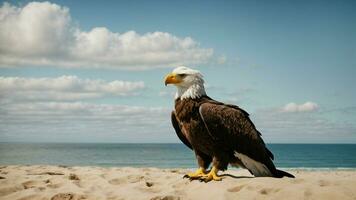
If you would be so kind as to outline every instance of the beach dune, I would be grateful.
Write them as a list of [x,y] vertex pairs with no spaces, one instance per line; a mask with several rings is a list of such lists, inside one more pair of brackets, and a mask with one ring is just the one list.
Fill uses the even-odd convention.
[[344,171],[340,170],[330,171],[307,171],[297,170],[291,171],[296,177],[295,179],[287,178],[280,179],[263,177],[254,179],[246,170],[230,170],[220,173],[224,181],[206,183],[195,181],[191,181],[182,178],[184,174],[191,170],[185,169],[133,168],[129,167],[111,168],[95,167],[77,167],[32,165],[30,166],[0,166],[0,199],[9,200],[32,200],[51,199],[55,200],[98,199],[119,200],[130,199],[134,200],[143,199],[163,199],[167,200],[186,199],[340,199],[356,199],[356,171]]

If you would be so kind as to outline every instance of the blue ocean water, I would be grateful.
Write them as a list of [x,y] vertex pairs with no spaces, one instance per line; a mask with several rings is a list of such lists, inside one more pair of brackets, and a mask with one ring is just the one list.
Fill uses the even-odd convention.
[[[52,165],[83,166],[102,166],[106,167],[115,166],[120,167],[124,166],[143,167],[176,168],[196,168],[196,162],[192,151],[182,144],[123,144],[81,143],[82,144],[71,143],[0,143],[0,165],[20,164],[25,165],[41,164]],[[274,153],[276,166],[280,168],[325,168],[323,169],[347,168],[356,169],[356,144],[267,144],[268,148]]]

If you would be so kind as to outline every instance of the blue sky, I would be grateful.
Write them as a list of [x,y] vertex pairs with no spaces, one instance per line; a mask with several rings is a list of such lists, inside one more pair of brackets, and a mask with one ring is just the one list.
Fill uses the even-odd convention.
[[0,19],[0,93],[0,141],[96,142],[179,142],[169,122],[169,113],[173,106],[173,95],[176,88],[163,86],[163,77],[175,67],[181,64],[198,69],[205,75],[208,95],[218,100],[236,104],[248,111],[257,127],[261,131],[266,142],[296,143],[356,143],[356,93],[354,88],[356,71],[356,3],[352,1],[273,1],[269,2],[245,1],[175,1],[101,1],[61,1],[42,2],[22,1],[8,1],[1,4]]

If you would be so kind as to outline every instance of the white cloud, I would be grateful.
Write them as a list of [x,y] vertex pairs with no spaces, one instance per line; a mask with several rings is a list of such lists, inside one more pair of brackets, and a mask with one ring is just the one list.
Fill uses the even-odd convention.
[[[79,67],[106,67],[115,68],[138,69],[173,66],[183,64],[197,64],[210,62],[213,58],[213,49],[209,48],[202,48],[199,43],[189,37],[180,38],[169,33],[161,32],[152,32],[143,34],[139,34],[134,31],[130,31],[123,33],[118,33],[112,32],[104,27],[96,27],[87,32],[83,31],[76,27],[72,21],[68,8],[47,2],[31,2],[22,7],[16,7],[5,2],[0,9],[0,66],[4,67],[33,65],[38,66]],[[218,59],[219,62],[226,61],[225,57]]]
[[318,104],[309,101],[299,105],[297,104],[292,102],[285,105],[282,109],[283,112],[288,112],[292,113],[299,112],[310,112],[317,111],[319,108]]
[[59,76],[61,77],[49,78],[35,78],[13,77],[0,77],[0,95],[1,99],[14,100],[75,100],[101,97],[109,95],[116,96],[128,96],[137,95],[141,90],[145,88],[144,82],[131,82],[114,80],[110,82],[98,79],[81,79],[76,76]]

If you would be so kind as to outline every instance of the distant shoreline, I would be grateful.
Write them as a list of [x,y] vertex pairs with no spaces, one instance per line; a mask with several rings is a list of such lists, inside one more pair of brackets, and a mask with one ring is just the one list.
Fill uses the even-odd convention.
[[[43,141],[45,142],[37,141],[31,141],[27,142],[21,141],[0,141],[0,144],[109,144],[132,145],[130,144],[139,145],[158,145],[163,144],[184,145],[180,142],[132,142],[69,142],[71,141],[65,142],[59,142]],[[278,143],[266,143],[266,145],[356,145],[356,143],[282,143],[276,142]]]
[[[106,169],[115,168],[133,168],[140,169],[153,168],[163,170],[177,169],[186,170],[194,170],[197,168],[195,167],[174,167],[174,166],[167,168],[156,166],[140,166],[142,167],[134,166],[112,166],[90,165],[72,165],[50,164],[14,164],[16,165],[10,164],[4,164],[0,163],[0,169],[4,167],[15,167],[32,166],[37,167],[42,166],[46,166],[64,168],[74,168],[78,167],[91,168],[102,168]],[[353,172],[354,170],[356,173],[356,167],[352,168],[337,167],[333,168],[320,168],[316,167],[314,168],[302,167],[296,168],[298,167],[285,168],[287,167],[277,167],[278,169],[290,171],[295,171],[314,172],[318,172],[339,171],[349,171]],[[246,169],[235,167],[229,165],[227,172],[228,171],[236,171],[241,172],[246,170]]]

